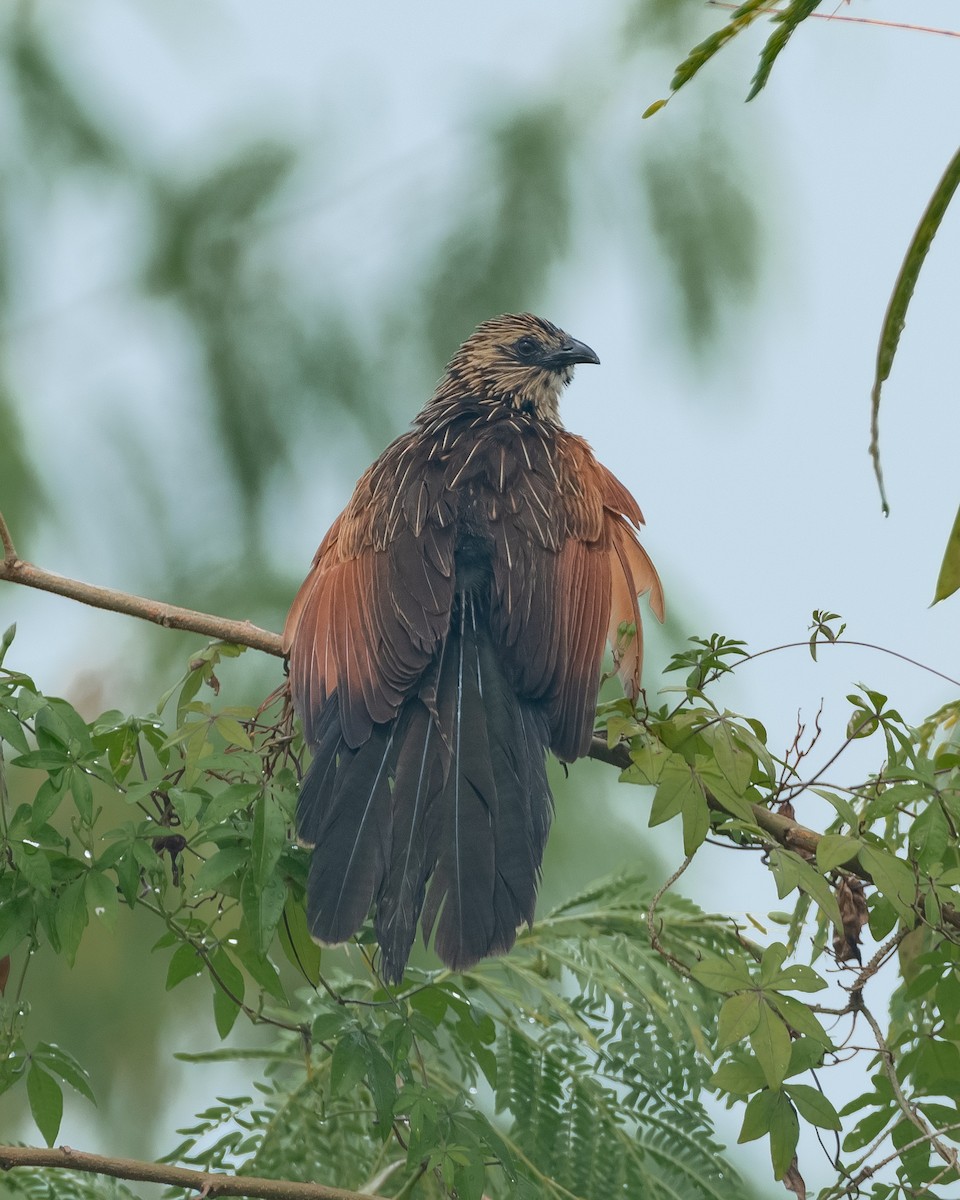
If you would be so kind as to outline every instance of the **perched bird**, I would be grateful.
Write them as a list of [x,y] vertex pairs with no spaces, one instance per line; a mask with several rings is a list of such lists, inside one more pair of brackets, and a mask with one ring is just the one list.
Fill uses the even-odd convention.
[[542,856],[553,812],[544,761],[548,749],[565,762],[585,755],[591,742],[605,640],[610,638],[623,685],[631,697],[638,692],[642,651],[638,595],[649,590],[651,607],[662,620],[663,598],[656,571],[633,533],[643,517],[631,494],[558,419],[558,399],[578,363],[599,363],[594,351],[542,318],[522,313],[485,321],[458,350],[411,430],[394,441],[360,479],[350,502],[326,535],[288,616],[284,635],[293,698],[314,756],[297,805],[298,835],[313,851],[307,891],[308,923],[317,940],[335,945],[355,934],[373,906],[385,978],[401,979],[422,911],[424,935],[447,966],[462,970],[513,947],[519,926],[533,920]]

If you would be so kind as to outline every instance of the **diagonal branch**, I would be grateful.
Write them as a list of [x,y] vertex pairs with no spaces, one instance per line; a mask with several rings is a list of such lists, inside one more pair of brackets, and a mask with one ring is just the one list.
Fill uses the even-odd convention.
[[60,595],[91,606],[132,616],[169,628],[190,631],[215,639],[243,645],[277,656],[282,655],[282,642],[279,636],[248,621],[238,621],[181,607],[110,589],[88,584],[52,573],[18,558],[8,527],[0,513],[0,539],[4,552],[0,567],[0,579]]
[[[755,823],[780,845],[808,857],[815,857],[817,848],[824,835],[759,804],[751,804]],[[610,748],[604,737],[594,737],[588,753],[591,758],[606,762],[623,770],[632,766],[629,743],[622,741]],[[843,864],[843,870],[867,883],[873,883],[873,878],[856,858]],[[948,904],[942,904],[941,915],[943,921],[956,929],[960,929],[960,912]],[[711,809],[726,813],[726,809],[708,792],[707,801]]]
[[[0,512],[0,541],[5,552],[0,564],[0,579],[51,592],[96,607],[133,616],[169,628],[174,628],[245,646],[277,656],[283,655],[281,636],[248,622],[233,620],[65,578],[28,563],[18,557],[6,523]],[[813,857],[823,835],[761,805],[755,803],[752,807],[757,825],[783,847]],[[610,748],[603,738],[595,737],[588,752],[588,756],[623,770],[631,765],[629,743],[622,742]],[[854,859],[843,866],[846,871],[869,883],[872,876]],[[942,908],[942,920],[960,930],[960,912],[945,904]],[[723,812],[722,806],[708,795],[710,806]]]
[[157,1183],[198,1192],[201,1197],[250,1197],[256,1200],[385,1200],[380,1196],[313,1183],[305,1183],[198,1171],[172,1165],[98,1155],[74,1150],[70,1147],[42,1148],[15,1146],[0,1146],[0,1170],[6,1171],[27,1166],[73,1170],[133,1181]]

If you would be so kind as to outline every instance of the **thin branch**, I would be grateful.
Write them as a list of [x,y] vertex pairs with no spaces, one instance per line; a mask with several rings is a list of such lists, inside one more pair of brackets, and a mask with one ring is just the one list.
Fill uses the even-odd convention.
[[[887,654],[944,680],[954,686],[960,687],[960,680],[955,679],[919,661],[892,649],[873,643],[839,637],[818,644],[820,648],[824,645],[864,648]],[[739,659],[736,664],[737,669],[749,662],[770,654],[793,648],[804,648],[809,650],[810,641],[808,640],[782,644],[746,655]]]
[[251,1197],[260,1200],[386,1200],[381,1196],[313,1183],[290,1182],[249,1176],[239,1177],[227,1174],[204,1172],[176,1166],[131,1159],[117,1158],[73,1150],[69,1147],[43,1148],[15,1146],[0,1146],[0,1170],[4,1171],[27,1166],[73,1170],[134,1181],[155,1183],[196,1191],[203,1197]]
[[885,1073],[890,1083],[895,1101],[906,1118],[918,1128],[923,1136],[923,1140],[928,1141],[940,1157],[952,1169],[960,1175],[957,1150],[945,1145],[916,1108],[905,1096],[895,1069],[894,1057],[883,1035],[878,1022],[868,1008],[862,1003],[862,995],[855,1010],[862,1014],[873,1032]]
[[[801,824],[791,818],[772,811],[760,804],[752,804],[751,808],[756,825],[784,848],[797,852],[806,857],[815,858],[818,846],[824,835]],[[611,748],[603,737],[594,737],[588,752],[588,757],[605,762],[624,770],[631,766],[629,742],[621,741]],[[874,883],[871,874],[860,864],[859,859],[853,859],[841,865],[843,870],[867,883]],[[941,915],[944,923],[960,930],[960,912],[944,903],[941,907]],[[730,814],[708,790],[706,796],[709,807],[728,816]]]
[[[939,1137],[960,1130],[960,1123],[955,1123],[923,1135],[900,1147],[880,1161],[864,1168],[851,1178],[846,1187],[841,1191],[834,1194],[838,1196],[859,1194],[860,1187],[881,1169],[893,1162],[898,1161],[910,1151],[930,1141],[932,1137]],[[879,1140],[880,1142],[889,1135],[886,1129]]]
[[17,559],[17,554],[9,529],[0,511],[0,543],[3,547],[3,561],[5,565],[8,562],[15,562]]
[[657,906],[664,895],[674,885],[693,861],[694,853],[687,855],[681,864],[663,884],[651,900],[647,913],[647,926],[651,947],[659,954],[679,973],[687,978],[691,977],[691,969],[663,946],[659,936],[660,930],[656,927],[655,917]]
[[[928,27],[910,23],[898,22],[863,17],[841,16],[835,13],[815,13],[809,13],[809,17],[830,22],[852,23],[894,29],[926,33],[956,38],[960,36],[960,31],[938,27]],[[734,3],[729,3],[724,0],[706,0],[710,6],[735,11],[739,6]],[[773,15],[782,15],[785,10],[770,6],[758,9],[761,13]]]
[[194,632],[206,637],[247,646],[277,656],[282,656],[282,640],[277,634],[259,627],[248,621],[237,621],[70,579],[42,569],[18,557],[7,525],[0,513],[0,533],[4,554],[0,567],[0,579],[60,595],[91,606],[132,616],[166,627]]

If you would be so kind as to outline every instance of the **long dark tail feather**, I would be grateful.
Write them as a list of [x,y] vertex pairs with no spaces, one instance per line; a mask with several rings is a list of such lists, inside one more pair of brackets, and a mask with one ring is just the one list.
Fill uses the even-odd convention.
[[[335,745],[332,732],[320,741],[298,803],[298,831],[302,840],[315,846],[307,883],[307,918],[312,935],[324,943],[335,944],[345,941],[357,931],[365,919],[381,881],[390,849],[392,816],[390,782],[395,758],[395,742],[392,724],[375,725],[368,740],[352,750],[338,737]],[[326,725],[324,713],[319,722],[322,731]],[[338,703],[333,695],[327,705]]]
[[504,670],[483,616],[468,594],[461,594],[442,653],[393,723],[374,725],[370,738],[354,750],[341,737],[337,697],[332,696],[317,720],[314,761],[303,786],[297,813],[300,839],[314,848],[308,883],[308,918],[312,934],[323,942],[338,944],[356,933],[376,900],[375,930],[382,953],[381,968],[387,981],[401,981],[422,911],[425,939],[436,926],[435,950],[451,969],[468,969],[485,956],[505,952],[515,944],[518,927],[533,920],[541,862],[553,811],[544,762],[550,735],[547,714],[540,705],[519,700]]
[[438,712],[451,714],[447,729],[452,758],[441,802],[440,849],[424,912],[424,930],[428,935],[436,921],[435,949],[442,960],[453,969],[468,969],[486,955],[502,953],[513,947],[519,925],[532,920],[544,844],[553,808],[545,774],[546,718],[519,700],[505,675],[482,614],[478,614],[469,596],[461,596],[456,647],[448,647],[446,664],[439,681]]
[[402,977],[415,935],[428,877],[436,861],[440,826],[437,801],[442,794],[449,756],[438,729],[433,712],[418,698],[409,704],[405,713],[408,723],[399,738],[401,742],[394,786],[394,817],[391,856],[378,897],[375,930],[382,954],[381,968],[388,981],[398,982]]

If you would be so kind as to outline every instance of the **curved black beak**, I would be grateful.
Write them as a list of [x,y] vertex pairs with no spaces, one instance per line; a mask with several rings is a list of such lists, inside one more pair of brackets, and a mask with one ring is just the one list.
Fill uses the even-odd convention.
[[545,358],[544,365],[552,369],[556,369],[580,363],[590,363],[599,365],[600,361],[595,351],[584,343],[572,338],[567,338],[560,348]]

